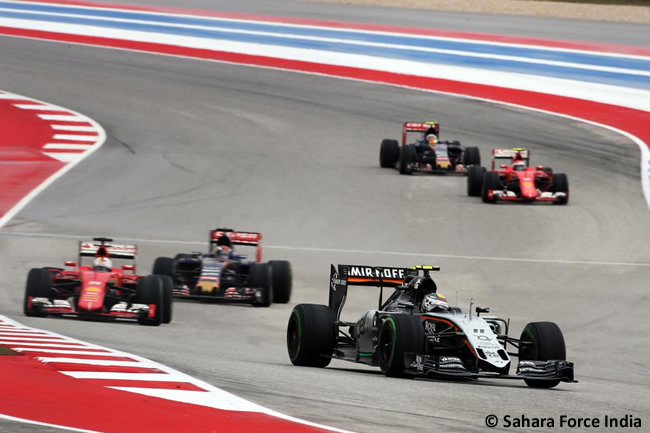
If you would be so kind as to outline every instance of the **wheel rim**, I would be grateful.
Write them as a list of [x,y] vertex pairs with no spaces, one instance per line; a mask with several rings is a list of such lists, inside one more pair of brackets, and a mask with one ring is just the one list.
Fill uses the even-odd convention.
[[301,330],[299,313],[295,309],[292,313],[291,319],[288,328],[287,338],[287,342],[289,349],[289,354],[292,361],[296,360],[300,352]]
[[379,349],[379,358],[381,367],[383,372],[387,371],[392,365],[394,356],[395,340],[394,324],[393,320],[390,318],[386,320],[384,327],[387,326],[385,333],[389,337],[385,339],[382,337],[382,343]]

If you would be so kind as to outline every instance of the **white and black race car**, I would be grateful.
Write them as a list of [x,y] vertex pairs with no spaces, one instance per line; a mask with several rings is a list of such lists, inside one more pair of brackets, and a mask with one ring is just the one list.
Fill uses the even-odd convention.
[[[379,367],[386,376],[425,376],[437,378],[471,379],[484,378],[521,379],[530,387],[551,388],[562,382],[574,382],[573,363],[566,361],[566,350],[563,336],[558,326],[551,322],[533,322],[526,325],[519,340],[508,336],[509,320],[487,315],[490,309],[478,307],[472,312],[473,300],[467,313],[456,307],[450,307],[435,311],[426,311],[420,307],[425,296],[437,293],[437,287],[429,273],[440,269],[433,266],[416,266],[412,268],[377,267],[353,265],[332,265],[329,295],[329,305],[299,304],[292,311],[288,322],[287,337],[288,352],[292,363],[299,366],[326,367],[334,358]],[[353,285],[374,286],[381,288],[378,308],[369,311],[356,322],[344,322],[339,318],[347,296],[348,287]],[[386,301],[382,301],[384,286],[396,289]],[[513,356],[518,358],[514,374],[510,374]],[[509,346],[518,349],[516,353],[508,352]]]

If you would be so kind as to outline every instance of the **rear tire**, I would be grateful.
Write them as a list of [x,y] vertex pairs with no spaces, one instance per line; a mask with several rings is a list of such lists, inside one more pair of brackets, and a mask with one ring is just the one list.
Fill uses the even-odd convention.
[[401,155],[399,163],[399,173],[404,175],[408,175],[412,174],[413,170],[411,164],[415,162],[416,158],[416,154],[414,146],[410,145],[403,145],[401,151]]
[[421,354],[424,352],[424,343],[425,339],[424,330],[421,320],[414,316],[405,314],[396,314],[386,318],[383,322],[381,326],[377,348],[377,353],[380,369],[387,377],[404,377],[406,368],[404,361],[404,357],[405,353],[410,352]]
[[383,168],[394,168],[399,158],[399,145],[397,141],[389,139],[384,139],[381,144],[380,153],[380,166]]
[[171,258],[165,257],[158,257],[154,262],[152,273],[154,275],[163,275],[171,277],[173,280],[175,273],[175,260]]
[[293,365],[323,368],[330,364],[336,341],[336,329],[333,312],[327,306],[314,304],[299,304],[292,309],[287,328],[287,348],[290,359]]
[[46,298],[52,301],[54,293],[51,287],[52,279],[52,275],[48,269],[38,268],[34,268],[29,271],[25,288],[24,307],[24,314],[29,317],[47,317],[46,313],[35,311],[30,307],[30,298]]
[[139,324],[147,326],[159,326],[163,320],[164,315],[163,286],[162,280],[157,276],[148,276],[139,280],[137,286],[137,304],[154,305],[155,309],[154,317],[140,317],[138,320]]
[[498,173],[494,172],[486,172],[484,178],[482,192],[482,201],[485,203],[496,203],[496,198],[490,198],[488,194],[488,190],[497,190],[501,187]]
[[552,192],[556,193],[558,192],[562,192],[566,194],[566,198],[558,201],[555,201],[554,204],[564,205],[568,203],[569,197],[569,191],[568,178],[566,174],[562,173],[556,173],[558,174],[553,174],[551,182],[551,188]]
[[477,147],[466,147],[464,154],[464,162],[465,166],[477,166],[481,164],[480,152]]
[[252,305],[258,307],[268,307],[272,304],[273,298],[272,273],[270,265],[265,263],[253,263],[250,267],[248,285],[251,288],[260,290],[261,296],[259,300],[257,299],[253,301]]
[[[520,340],[523,342],[529,342],[533,344],[520,344],[518,356],[520,360],[547,361],[548,360],[566,360],[566,349],[563,335],[559,327],[554,322],[533,322],[526,325],[522,332]],[[525,379],[526,384],[530,387],[537,388],[551,388],[557,386],[560,381],[556,380],[551,381],[543,380]]]
[[268,261],[271,268],[272,274],[273,302],[285,304],[290,301],[292,290],[292,272],[290,263],[288,261],[280,260]]
[[486,168],[477,165],[469,167],[468,171],[467,186],[467,192],[468,196],[475,197],[481,196],[484,178],[486,173]]

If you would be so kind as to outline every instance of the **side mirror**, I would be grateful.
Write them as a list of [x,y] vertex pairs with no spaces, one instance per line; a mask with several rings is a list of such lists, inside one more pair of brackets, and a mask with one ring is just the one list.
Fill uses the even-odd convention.
[[77,262],[75,261],[65,261],[64,264],[64,266],[69,267],[75,267],[77,266]]
[[502,164],[501,163],[500,168],[507,168],[507,165],[506,164]]
[[545,167],[543,166],[538,166],[540,165],[536,166],[536,170],[539,171],[540,171]]
[[122,270],[127,271],[131,271],[135,273],[136,267],[135,265],[123,265],[122,268]]
[[480,313],[488,313],[490,312],[490,308],[488,307],[476,307],[477,318],[479,315],[480,317]]

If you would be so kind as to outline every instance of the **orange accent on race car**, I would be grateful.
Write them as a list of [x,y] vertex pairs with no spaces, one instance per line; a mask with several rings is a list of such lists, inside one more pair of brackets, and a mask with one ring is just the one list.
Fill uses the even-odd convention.
[[[348,277],[348,281],[353,283],[370,282],[380,282],[380,278],[362,277]],[[403,279],[382,279],[381,281],[388,283],[397,284],[401,284],[403,281]]]

